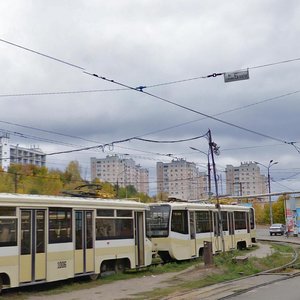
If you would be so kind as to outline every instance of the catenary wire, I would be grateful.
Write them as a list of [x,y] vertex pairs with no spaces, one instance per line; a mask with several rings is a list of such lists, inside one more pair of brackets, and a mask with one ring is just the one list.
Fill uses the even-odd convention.
[[44,92],[28,93],[24,93],[4,94],[0,94],[0,98],[11,97],[15,97],[34,96],[39,96],[56,95],[75,94],[90,93],[109,92],[122,91],[127,90],[129,89],[122,88],[116,89],[118,88],[114,89],[102,89],[88,90],[68,91],[64,91],[48,92]]
[[[31,49],[8,41],[0,38],[0,41],[22,49],[44,57],[48,58],[75,68],[81,69],[84,73],[93,76],[111,83],[113,83],[131,90],[137,91],[147,95],[154,98],[170,104],[178,107],[214,120],[235,128],[252,133],[253,134],[278,141],[285,144],[289,144],[295,147],[296,150],[300,153],[299,149],[291,142],[290,142],[265,134],[237,125],[212,116],[201,112],[191,108],[172,101],[167,99],[148,92],[144,91],[145,86],[140,86],[135,88],[117,81],[92,73],[85,71],[85,68],[54,57]],[[300,60],[299,58],[292,59],[283,61],[270,64],[257,66],[250,68],[257,68],[267,66],[276,65],[274,64],[285,63]],[[224,74],[224,73],[214,73],[205,77],[215,77]]]
[[20,45],[6,40],[0,38],[0,41],[4,43],[6,43],[13,46],[24,50],[44,57],[49,59],[54,60],[60,63],[65,64],[69,66],[83,70],[84,70],[84,68],[80,66],[70,63],[64,60],[59,59],[54,57],[37,51]]
[[86,71],[83,71],[84,73],[109,82],[125,87],[130,88],[130,89],[147,95],[151,97],[162,101],[167,103],[178,107],[191,112],[201,115],[205,117],[216,121],[241,130],[249,132],[253,134],[261,136],[270,139],[278,141],[285,144],[290,144],[291,146],[291,142],[286,141],[282,139],[258,132],[235,124],[215,117],[211,115],[206,114],[189,107],[156,95],[145,91],[142,89],[132,87],[117,81],[116,80],[108,79],[102,76],[100,76],[94,73],[90,73]]

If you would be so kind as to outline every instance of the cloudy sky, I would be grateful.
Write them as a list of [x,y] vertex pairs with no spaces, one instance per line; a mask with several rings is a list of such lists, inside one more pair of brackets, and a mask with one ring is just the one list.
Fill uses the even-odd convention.
[[[173,0],[88,0],[47,0],[43,1],[3,0],[0,4],[0,67],[1,71],[0,90],[0,133],[10,132],[11,143],[27,147],[34,145],[39,147],[48,154],[79,149],[97,145],[114,144],[103,148],[47,156],[48,167],[64,169],[70,160],[79,160],[84,178],[90,178],[90,157],[102,158],[108,155],[117,154],[133,158],[137,163],[150,169],[151,193],[155,193],[155,165],[157,161],[170,162],[172,158],[182,158],[196,163],[204,172],[207,156],[188,147],[194,147],[204,152],[208,150],[207,138],[173,144],[151,143],[134,140],[121,143],[116,143],[128,138],[137,137],[159,141],[188,139],[203,135],[210,129],[214,140],[220,147],[221,153],[216,159],[217,167],[225,182],[224,170],[227,164],[238,165],[242,162],[257,161],[267,166],[271,159],[279,163],[271,167],[272,191],[300,191],[300,150],[299,107],[300,89],[298,85],[300,65],[299,39],[300,33],[300,1],[258,0],[244,1],[200,0],[183,1]],[[223,76],[206,77],[215,73],[239,71],[249,69],[250,79],[225,83]],[[133,89],[141,86],[147,87],[140,92]],[[261,167],[263,173],[267,168]]]

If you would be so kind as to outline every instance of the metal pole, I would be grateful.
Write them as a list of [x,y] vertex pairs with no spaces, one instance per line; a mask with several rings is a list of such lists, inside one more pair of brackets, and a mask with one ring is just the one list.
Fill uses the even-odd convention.
[[209,154],[207,155],[208,159],[208,166],[207,164],[208,168],[208,199],[212,198],[211,197],[211,170],[210,165]]
[[270,193],[271,193],[270,175],[270,170],[269,172],[270,166],[270,165],[269,163],[268,170],[268,182],[269,198],[269,202],[270,218],[270,225],[274,224],[273,223],[272,205],[271,197]]
[[273,223],[272,203],[271,196],[271,182],[270,171],[270,167],[276,164],[278,164],[278,161],[274,162],[273,160],[274,159],[270,160],[268,166],[265,165],[261,163],[257,162],[255,162],[255,163],[260,165],[266,168],[267,168],[267,172],[268,186],[269,201],[270,219],[270,225],[274,224]]
[[14,177],[14,185],[15,193],[17,193],[18,189],[18,176],[17,172],[15,172]]
[[218,211],[218,228],[220,233],[222,244],[222,251],[225,252],[225,242],[224,238],[223,231],[222,217],[220,204],[219,199],[218,188],[217,179],[216,168],[214,158],[214,151],[216,151],[216,144],[212,142],[211,132],[209,129],[208,134],[209,143],[211,158],[212,158],[212,162],[214,178],[216,195],[216,199],[217,203],[216,202],[216,207]]
[[212,198],[211,197],[211,169],[209,155],[209,151],[211,150],[208,150],[208,153],[205,153],[205,152],[193,147],[190,147],[190,149],[200,152],[206,155],[207,157],[207,168],[208,176],[207,174],[208,180],[208,199]]

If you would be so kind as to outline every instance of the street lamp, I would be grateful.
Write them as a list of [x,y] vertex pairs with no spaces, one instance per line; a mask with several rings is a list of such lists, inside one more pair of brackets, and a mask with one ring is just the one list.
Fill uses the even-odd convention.
[[274,165],[279,163],[277,162],[272,161],[274,160],[270,160],[268,166],[265,165],[258,162],[254,162],[257,164],[264,166],[266,168],[267,168],[268,187],[269,197],[270,214],[270,223],[272,226],[273,222],[272,205],[271,196],[271,188],[270,167]]
[[191,147],[189,148],[195,151],[197,151],[206,155],[207,157],[207,163],[208,179],[208,197],[210,200],[211,194],[211,174],[209,154],[209,150],[208,153],[205,152],[193,147]]

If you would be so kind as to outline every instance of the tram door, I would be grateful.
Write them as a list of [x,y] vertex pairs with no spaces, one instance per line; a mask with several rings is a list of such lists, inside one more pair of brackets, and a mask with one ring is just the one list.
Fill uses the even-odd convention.
[[144,266],[145,264],[145,252],[144,247],[145,249],[144,238],[144,234],[145,236],[144,229],[144,216],[142,212],[135,212],[135,236],[136,256],[136,266]]
[[20,266],[20,283],[39,281],[46,279],[46,245],[45,241],[46,241],[45,233],[46,211],[37,209],[21,209],[21,233]]
[[229,228],[230,244],[230,248],[233,249],[235,248],[235,240],[234,233],[235,235],[234,226],[234,213],[232,212],[228,212],[229,222]]
[[196,256],[196,237],[195,220],[195,212],[193,211],[189,211],[189,215],[190,233],[190,245],[191,257]]
[[94,271],[94,249],[93,245],[94,241],[93,220],[93,211],[77,210],[75,212],[75,274],[78,274],[92,272]]
[[214,218],[214,241],[215,251],[221,251],[222,249],[222,244],[220,228],[220,222],[219,213],[217,212],[213,212]]

